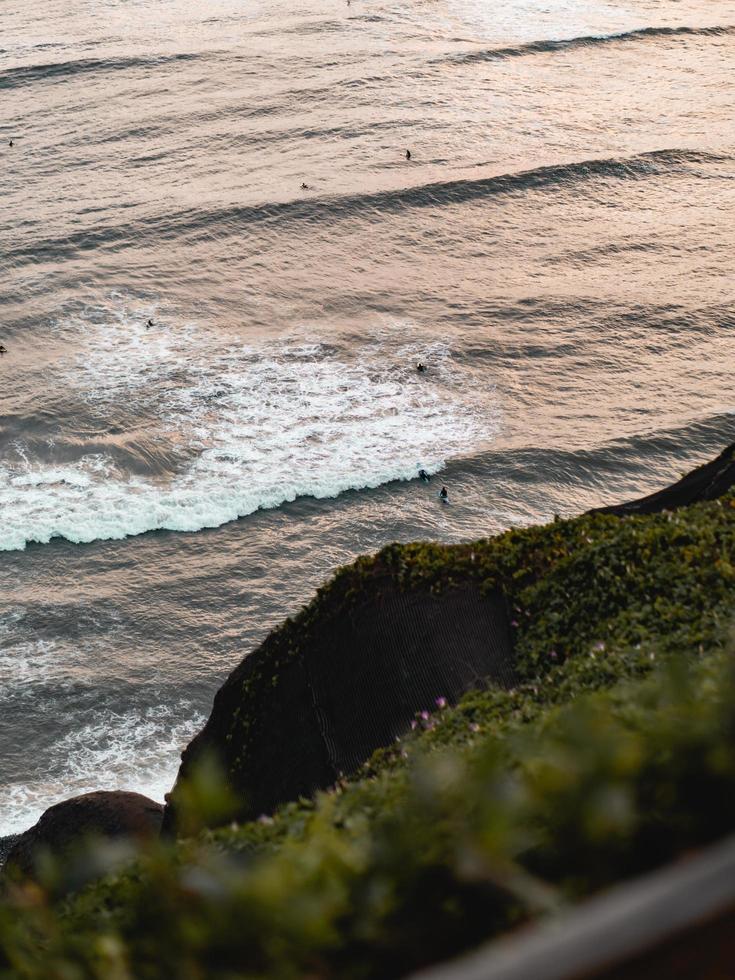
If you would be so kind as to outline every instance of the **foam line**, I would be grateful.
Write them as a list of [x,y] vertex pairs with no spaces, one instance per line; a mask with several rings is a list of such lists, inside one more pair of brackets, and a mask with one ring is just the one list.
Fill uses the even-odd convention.
[[[214,527],[303,496],[330,498],[349,490],[364,490],[397,480],[413,480],[420,466],[435,472],[448,460],[490,440],[498,421],[481,406],[487,402],[487,380],[474,385],[454,363],[446,345],[423,346],[386,339],[363,344],[354,356],[340,353],[328,344],[289,341],[252,346],[217,346],[198,328],[157,328],[147,332],[139,317],[118,316],[99,323],[65,323],[66,337],[75,332],[80,352],[63,383],[112,420],[134,409],[161,441],[179,448],[182,464],[181,472],[144,475],[121,471],[119,457],[99,451],[100,439],[95,436],[95,450],[70,463],[48,465],[18,446],[14,462],[0,467],[0,550],[23,549],[28,542],[46,543],[58,535],[76,543],[120,538],[158,529],[191,532]],[[430,376],[417,376],[413,366],[419,358],[431,364]]]

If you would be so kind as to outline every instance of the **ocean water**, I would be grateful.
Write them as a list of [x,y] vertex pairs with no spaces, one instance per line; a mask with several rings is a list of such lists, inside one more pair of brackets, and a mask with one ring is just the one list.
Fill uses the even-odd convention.
[[[340,565],[393,540],[459,541],[650,492],[735,440],[732,348],[735,311],[735,3],[725,0],[323,0],[46,0],[3,0],[0,17],[0,340],[8,349],[0,358],[0,835],[23,830],[52,802],[96,788],[130,788],[161,799],[174,780],[180,750],[204,722],[218,686],[236,663]],[[420,466],[437,475],[428,487],[415,479]],[[442,481],[450,490],[448,508],[436,501]]]

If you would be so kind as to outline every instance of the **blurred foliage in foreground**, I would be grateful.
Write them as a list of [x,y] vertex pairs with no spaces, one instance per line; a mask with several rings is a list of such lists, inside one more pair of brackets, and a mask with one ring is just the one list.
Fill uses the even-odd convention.
[[[400,565],[401,574],[440,585],[468,573],[504,587],[514,603],[523,684],[514,691],[472,692],[454,709],[439,703],[405,739],[377,753],[357,775],[311,801],[295,801],[271,817],[143,850],[101,880],[79,887],[116,856],[97,846],[62,868],[46,862],[40,884],[8,884],[0,903],[0,977],[126,980],[153,978],[391,978],[460,951],[529,920],[556,913],[570,903],[735,829],[735,690],[728,634],[733,605],[735,514],[731,498],[668,515],[625,519],[595,516],[519,531],[457,550],[415,545],[383,552],[378,560]],[[222,809],[227,798],[208,771],[193,788],[191,807]]]

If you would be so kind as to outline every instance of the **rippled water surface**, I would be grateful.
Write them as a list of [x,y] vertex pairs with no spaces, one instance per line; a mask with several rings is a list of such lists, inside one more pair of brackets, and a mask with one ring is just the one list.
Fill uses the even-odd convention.
[[[0,342],[8,348],[0,363],[0,834],[23,829],[54,801],[93,788],[131,788],[160,799],[174,778],[179,750],[203,723],[218,685],[237,661],[339,565],[394,539],[462,540],[653,490],[735,439],[732,339],[735,323],[735,3],[728,0],[392,0],[351,1],[188,0],[4,0],[0,9]],[[450,507],[437,504],[438,481],[450,487]],[[420,466],[438,475],[428,487],[414,479]]]

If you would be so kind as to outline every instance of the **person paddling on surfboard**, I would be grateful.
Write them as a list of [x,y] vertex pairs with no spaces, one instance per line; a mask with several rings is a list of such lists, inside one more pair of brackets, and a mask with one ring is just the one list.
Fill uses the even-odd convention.
[[418,373],[425,373],[427,370],[426,366],[421,362],[419,362],[416,369]]
[[408,148],[405,153],[405,159],[407,160],[411,160],[412,156],[411,152]]
[[425,469],[419,469],[418,475],[421,480],[426,483],[430,482],[431,477]]
[[439,493],[439,497],[442,502],[447,503],[448,501],[448,491],[444,485]]

